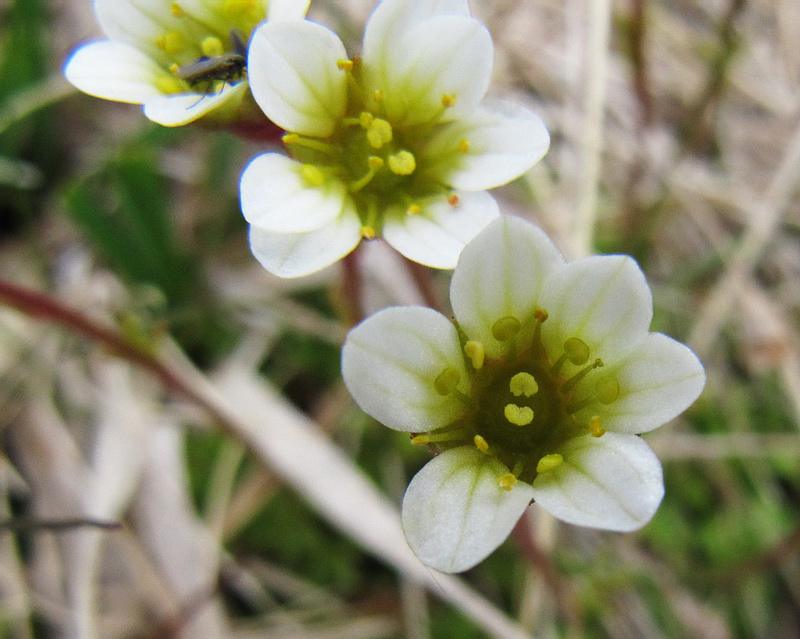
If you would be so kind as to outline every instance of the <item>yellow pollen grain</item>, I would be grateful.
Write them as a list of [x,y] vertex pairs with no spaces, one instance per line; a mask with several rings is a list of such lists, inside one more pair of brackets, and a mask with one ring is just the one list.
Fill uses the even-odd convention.
[[594,416],[589,419],[588,426],[592,437],[598,438],[607,432],[602,427],[602,419],[598,416]]
[[186,86],[178,78],[167,75],[161,75],[156,80],[156,85],[159,91],[166,95],[180,93],[186,90]]
[[482,369],[485,361],[485,348],[482,342],[474,340],[470,340],[465,343],[464,348],[465,353],[469,358],[473,366],[476,370]]
[[382,157],[376,156],[370,156],[368,159],[368,166],[372,171],[376,171],[383,167],[385,162]]
[[443,94],[441,98],[442,105],[446,108],[454,106],[456,99],[456,94],[453,93],[449,94]]
[[374,228],[369,226],[362,226],[360,230],[360,234],[363,239],[370,240],[376,238],[376,232]]
[[366,136],[369,143],[374,149],[380,149],[385,145],[391,142],[393,138],[393,133],[391,124],[386,120],[379,118],[374,118],[370,123],[366,131]]
[[411,445],[427,445],[430,441],[430,437],[426,433],[421,435],[417,435],[411,438]]
[[181,18],[185,16],[185,12],[178,2],[173,2],[170,6],[170,12],[174,17]]
[[209,36],[201,42],[201,50],[204,55],[210,57],[216,57],[221,55],[225,52],[225,48],[221,40],[217,37],[213,36]]
[[530,397],[538,392],[539,386],[534,377],[530,374],[526,372],[521,372],[514,375],[510,380],[509,387],[512,394],[518,397],[521,396]]
[[470,150],[470,145],[469,141],[465,139],[461,139],[459,142],[458,146],[458,150],[462,153],[466,153]]
[[480,434],[476,434],[473,439],[473,443],[478,450],[483,453],[488,453],[489,449],[489,445],[487,441]]
[[524,406],[520,407],[515,404],[511,403],[504,406],[504,415],[507,421],[518,426],[525,426],[531,423],[534,417],[534,412],[530,407]]
[[448,196],[447,201],[450,206],[454,208],[459,206],[460,202],[460,199],[458,195],[454,193],[452,193]]
[[410,204],[406,210],[407,215],[411,216],[420,214],[422,210],[419,204]]
[[416,170],[416,163],[414,155],[410,152],[406,150],[402,150],[395,154],[388,156],[388,165],[392,173],[396,175],[410,175]]
[[170,31],[163,34],[156,39],[156,45],[162,50],[169,55],[174,55],[182,52],[185,48],[185,40],[183,34],[177,31]]
[[353,71],[354,64],[352,60],[348,60],[338,59],[336,63],[338,68],[347,72]]
[[562,455],[555,453],[557,454],[550,454],[543,457],[537,462],[537,473],[547,473],[559,467],[564,462]]
[[317,187],[325,183],[325,177],[322,171],[317,167],[311,164],[303,164],[300,171],[303,180],[308,186]]
[[513,487],[514,487],[518,480],[516,476],[512,473],[507,473],[499,478],[498,482],[501,489],[507,491],[511,491]]

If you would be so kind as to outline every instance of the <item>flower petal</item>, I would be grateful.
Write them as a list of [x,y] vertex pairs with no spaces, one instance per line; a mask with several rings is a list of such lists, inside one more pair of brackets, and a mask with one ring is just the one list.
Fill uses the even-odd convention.
[[664,488],[660,462],[646,443],[637,436],[612,433],[607,433],[598,439],[588,435],[570,440],[557,451],[563,456],[563,464],[548,472],[539,474],[533,484],[534,498],[539,505],[559,519],[577,525],[619,531],[630,531],[642,527],[651,519],[663,498]]
[[[443,183],[460,189],[479,190],[493,188],[506,183],[520,176],[542,158],[549,148],[549,134],[540,118],[525,108],[513,102],[494,101],[481,105],[477,111],[461,119],[439,128],[426,145],[422,157],[426,170]],[[460,150],[465,141],[469,145],[466,152]]]
[[352,251],[360,241],[360,221],[353,210],[347,209],[340,216],[327,225],[315,231],[304,233],[273,233],[251,226],[249,235],[251,252],[267,271],[280,277],[291,278],[312,274],[334,263]]
[[455,327],[446,317],[431,309],[420,307],[389,307],[369,317],[349,333],[342,350],[342,373],[346,386],[357,403],[365,412],[392,429],[409,432],[425,432],[447,425],[459,417],[465,410],[463,403],[452,393],[443,396],[435,390],[435,380],[447,368],[452,368],[460,373],[459,391],[468,392],[468,380]]
[[343,211],[349,200],[344,184],[334,178],[328,178],[319,186],[310,186],[302,174],[303,165],[278,153],[266,153],[256,157],[244,170],[240,180],[240,198],[243,215],[248,222],[264,231],[282,233],[302,233],[316,230],[332,222]]
[[141,104],[153,97],[162,95],[156,84],[158,77],[164,75],[165,71],[146,55],[137,49],[124,43],[106,40],[85,44],[75,51],[65,65],[64,73],[68,81],[85,93],[101,98],[137,104]]
[[642,271],[633,259],[627,256],[613,255],[582,258],[569,263],[549,278],[543,291],[541,304],[548,312],[551,318],[542,325],[542,340],[549,352],[561,352],[566,338],[577,337],[590,346],[591,358],[603,358],[607,364],[611,364],[631,350],[647,335],[653,312],[652,296]]
[[453,573],[467,570],[485,558],[505,540],[530,502],[534,492],[530,485],[519,482],[508,492],[499,486],[499,478],[508,473],[508,469],[495,459],[480,452],[472,447],[465,446],[448,450],[432,460],[414,477],[405,494],[402,509],[402,522],[409,545],[424,563],[443,572]]
[[323,26],[306,20],[265,22],[255,31],[250,44],[248,59],[248,76],[252,92],[260,107],[271,120],[286,130],[309,136],[326,137],[332,134],[346,107],[346,75],[337,65],[337,60],[345,60],[347,56],[344,46],[335,33]]
[[244,81],[231,85],[225,85],[219,92],[211,94],[196,93],[165,95],[159,95],[144,102],[144,114],[151,120],[161,125],[170,127],[181,126],[192,122],[218,108],[229,101],[241,96],[247,92],[248,82]]
[[419,214],[409,215],[404,209],[388,214],[384,223],[382,235],[390,245],[410,260],[435,268],[454,269],[465,245],[499,215],[499,209],[493,197],[485,192],[457,194],[459,201],[458,205],[454,207],[449,204],[446,198],[438,198],[419,203],[422,209]]
[[[493,63],[493,46],[488,30],[476,19],[460,16],[439,16],[423,22],[411,29],[400,39],[386,43],[385,63],[371,79],[384,95],[383,105],[390,120],[400,126],[405,126],[456,119],[474,110],[483,98],[489,85]],[[442,101],[446,95],[455,100],[452,106],[445,108]],[[372,72],[371,60],[365,59],[364,65],[368,72]]]
[[544,232],[537,227],[518,218],[502,215],[465,247],[452,278],[450,294],[451,302],[456,318],[469,339],[481,341],[488,356],[496,356],[506,352],[507,346],[497,341],[492,334],[492,327],[498,319],[511,315],[521,321],[526,332],[519,336],[520,343],[532,334],[534,323],[532,319],[547,276],[564,265],[563,258]]
[[301,19],[305,16],[311,0],[269,0],[268,7],[268,20],[272,21]]
[[623,433],[640,433],[652,430],[672,419],[681,413],[693,403],[701,393],[705,383],[705,376],[702,364],[688,347],[660,333],[651,333],[620,364],[611,371],[620,384],[620,395],[617,400],[603,408],[603,426],[605,430]]

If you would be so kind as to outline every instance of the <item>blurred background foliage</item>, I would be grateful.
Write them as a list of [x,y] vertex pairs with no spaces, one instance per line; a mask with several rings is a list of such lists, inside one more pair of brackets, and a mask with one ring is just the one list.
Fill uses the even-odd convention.
[[[597,186],[595,251],[636,256],[652,284],[656,306],[654,328],[693,345],[707,366],[708,384],[703,397],[682,418],[647,437],[665,464],[666,498],[651,524],[636,534],[620,535],[557,525],[535,509],[507,543],[463,579],[534,637],[790,638],[800,636],[800,354],[797,338],[800,292],[800,7],[795,0],[621,0],[614,2],[602,124],[603,149]],[[69,625],[72,587],[92,594],[99,637],[397,637],[457,639],[488,637],[466,610],[429,596],[343,532],[199,406],[135,363],[122,363],[107,346],[77,334],[68,323],[44,324],[9,309],[0,310],[0,413],[5,445],[1,468],[4,520],[95,513],[81,474],[106,437],[133,415],[153,429],[124,441],[110,471],[122,532],[56,532],[32,527],[0,531],[0,637],[86,636]],[[149,123],[136,106],[113,104],[76,93],[60,76],[61,63],[76,45],[98,35],[89,0],[0,0],[0,265],[2,279],[42,293],[114,329],[140,353],[155,353],[166,336],[209,376],[223,365],[249,367],[322,430],[395,504],[428,455],[354,408],[339,378],[339,347],[346,330],[338,268],[294,282],[268,276],[251,257],[237,199],[238,172],[264,145],[198,126],[170,130]],[[496,193],[505,211],[539,222],[569,254],[588,153],[587,90],[602,54],[589,46],[593,29],[588,0],[472,0],[473,11],[486,22],[497,44],[494,94],[524,101],[543,116],[553,136],[552,151],[531,173]],[[379,244],[365,254],[365,298],[370,308],[419,300],[408,272]],[[369,1],[314,0],[313,16],[340,29],[355,51]],[[101,539],[88,586],[69,564],[81,555],[80,533]],[[431,285],[446,306],[447,273],[431,273]],[[158,466],[143,450],[163,439]]]

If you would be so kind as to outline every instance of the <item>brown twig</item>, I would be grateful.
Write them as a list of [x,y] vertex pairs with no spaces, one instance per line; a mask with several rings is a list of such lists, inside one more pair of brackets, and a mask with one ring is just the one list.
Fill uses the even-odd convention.
[[361,268],[360,244],[357,248],[342,259],[343,275],[341,286],[341,291],[345,323],[348,327],[356,325],[364,318],[363,297],[363,282]]

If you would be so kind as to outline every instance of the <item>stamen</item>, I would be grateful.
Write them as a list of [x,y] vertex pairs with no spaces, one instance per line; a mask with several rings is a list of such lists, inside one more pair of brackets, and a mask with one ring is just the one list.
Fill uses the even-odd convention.
[[518,397],[523,395],[526,397],[530,397],[538,392],[539,386],[534,377],[530,374],[526,372],[521,372],[514,375],[510,380],[509,387],[512,394]]
[[449,94],[443,94],[441,98],[442,105],[446,108],[454,106],[456,99],[456,94],[453,93]]
[[573,377],[566,381],[562,387],[562,392],[566,392],[568,391],[577,384],[592,370],[604,366],[602,359],[596,359],[595,361],[576,373]]
[[376,150],[381,148],[392,141],[393,137],[392,125],[386,120],[379,118],[374,118],[369,124],[366,130],[367,139],[370,145]]
[[368,159],[368,172],[358,180],[351,184],[350,187],[351,192],[356,193],[365,187],[373,179],[377,172],[384,164],[384,160],[378,156],[370,156]]
[[335,146],[316,139],[304,137],[294,133],[289,133],[282,136],[282,140],[285,145],[296,145],[315,150],[320,152],[328,156],[339,156],[342,150]]
[[461,378],[461,372],[451,366],[443,370],[436,378],[434,381],[434,388],[439,395],[446,396],[450,394],[455,390],[459,383]]
[[185,48],[185,39],[183,33],[176,31],[170,31],[156,38],[156,43],[157,47],[169,55],[174,55],[182,52]]
[[325,181],[325,177],[322,171],[317,167],[311,164],[304,164],[301,168],[301,176],[307,186],[314,187],[321,186]]
[[411,204],[407,207],[406,212],[409,215],[416,215],[420,214],[422,210],[419,204],[414,203],[412,204]]
[[609,377],[599,381],[597,385],[597,399],[603,404],[607,405],[612,403],[618,399],[620,392],[620,386],[618,380],[614,377]]
[[602,427],[602,421],[600,416],[594,416],[589,419],[588,424],[589,429],[592,437],[598,438],[602,436],[606,431]]
[[450,206],[454,208],[458,207],[460,203],[460,199],[458,195],[456,193],[452,193],[448,196],[447,201]]
[[459,142],[458,146],[458,150],[462,153],[466,153],[470,150],[470,145],[469,141],[465,139],[461,139]]
[[437,432],[418,435],[411,438],[412,445],[424,445],[429,443],[446,442],[463,439],[464,435],[462,431],[458,430],[452,430],[445,432]]
[[364,111],[359,115],[358,122],[360,126],[366,130],[370,129],[370,126],[374,120],[374,117],[372,113]]
[[217,37],[213,36],[209,36],[202,41],[200,47],[203,54],[209,57],[216,57],[221,55],[225,52],[225,48],[221,40]]
[[524,406],[520,407],[515,404],[511,403],[504,406],[504,415],[507,421],[518,426],[525,426],[531,423],[534,417],[534,412],[530,407]]
[[537,473],[546,473],[551,471],[558,467],[563,463],[563,459],[562,455],[555,453],[557,454],[552,454],[546,455],[539,460],[537,464]]
[[186,85],[177,78],[166,75],[161,75],[156,80],[156,86],[163,94],[173,94],[180,93],[186,90]]
[[498,480],[500,488],[506,491],[511,491],[514,486],[518,481],[517,477],[511,473],[507,473],[499,478]]
[[465,343],[464,348],[465,353],[470,360],[473,366],[476,370],[480,370],[483,367],[485,359],[485,351],[483,343],[479,341],[470,340]]
[[473,439],[473,443],[478,450],[483,453],[488,454],[489,450],[489,445],[487,441],[480,434],[476,434]]
[[414,155],[410,152],[405,150],[402,150],[395,154],[388,156],[388,165],[392,173],[399,175],[410,175],[416,170],[416,164]]
[[185,12],[178,2],[173,2],[170,6],[170,11],[173,16],[177,18],[181,18],[185,16]]
[[380,89],[376,89],[373,94],[373,98],[376,103],[380,103],[383,102],[384,97],[382,92]]
[[346,72],[351,72],[354,66],[353,60],[348,60],[338,59],[336,63],[337,67],[342,70]]
[[588,359],[590,354],[590,350],[587,344],[578,338],[570,337],[564,343],[564,349],[570,362],[575,365],[584,365]]
[[368,240],[373,240],[376,236],[376,232],[374,228],[369,226],[362,226],[360,230],[360,234],[363,239]]
[[512,316],[506,316],[499,319],[492,325],[492,334],[495,339],[501,342],[509,341],[518,334],[522,327],[520,320]]

